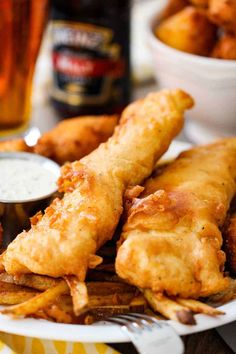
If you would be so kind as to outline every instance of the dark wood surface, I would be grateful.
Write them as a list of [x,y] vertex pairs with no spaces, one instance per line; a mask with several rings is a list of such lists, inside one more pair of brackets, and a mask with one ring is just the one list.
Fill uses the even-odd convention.
[[[234,353],[227,345],[220,336],[215,330],[210,330],[203,332],[183,337],[185,345],[185,354],[232,354]],[[132,344],[128,343],[124,343],[120,344],[112,344],[112,347],[122,354],[137,354],[137,352]]]

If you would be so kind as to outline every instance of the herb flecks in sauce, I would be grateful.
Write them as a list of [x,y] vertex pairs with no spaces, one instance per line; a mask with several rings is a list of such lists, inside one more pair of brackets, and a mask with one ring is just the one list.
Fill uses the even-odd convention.
[[39,198],[47,195],[53,192],[56,188],[56,182],[57,178],[55,174],[38,163],[33,161],[20,159],[7,159],[0,159],[0,200],[13,201],[18,201],[27,200]]

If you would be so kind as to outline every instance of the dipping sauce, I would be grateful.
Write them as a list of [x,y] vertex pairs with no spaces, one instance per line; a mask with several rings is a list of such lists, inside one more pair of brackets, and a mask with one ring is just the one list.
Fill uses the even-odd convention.
[[31,160],[24,159],[10,158],[4,158],[0,160],[0,201],[2,200],[11,202],[12,201],[25,201],[42,197],[50,194],[56,191],[57,187],[56,182],[58,176],[48,169],[44,167],[44,165]]

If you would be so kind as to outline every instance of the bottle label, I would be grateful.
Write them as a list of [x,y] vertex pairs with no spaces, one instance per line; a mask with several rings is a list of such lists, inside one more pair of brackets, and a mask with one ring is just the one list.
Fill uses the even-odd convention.
[[52,96],[57,100],[73,106],[90,105],[99,105],[106,104],[110,102],[119,102],[121,94],[122,94],[120,80],[124,75],[125,71],[125,63],[121,55],[121,46],[113,41],[113,30],[90,24],[66,21],[53,21],[52,29],[53,41],[53,52],[52,56],[54,73],[54,86]]

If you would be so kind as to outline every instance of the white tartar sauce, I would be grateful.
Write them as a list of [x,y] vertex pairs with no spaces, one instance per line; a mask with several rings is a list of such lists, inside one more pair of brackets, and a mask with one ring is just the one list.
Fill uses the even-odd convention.
[[12,159],[5,158],[0,160],[0,200],[11,201],[25,201],[42,197],[47,195],[55,191],[56,187],[57,176],[55,174],[38,163],[30,160],[18,159]]

